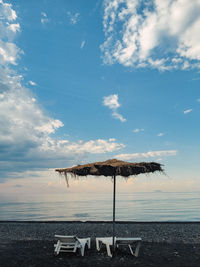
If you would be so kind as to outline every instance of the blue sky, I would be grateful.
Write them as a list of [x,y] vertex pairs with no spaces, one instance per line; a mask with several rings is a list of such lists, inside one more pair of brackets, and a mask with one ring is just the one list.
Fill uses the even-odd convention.
[[[0,138],[0,158],[1,162],[0,177],[2,192],[28,191],[28,186],[36,179],[38,183],[34,190],[36,191],[45,180],[47,193],[50,185],[57,190],[54,168],[63,167],[100,160],[105,160],[113,157],[130,161],[160,161],[164,166],[168,178],[160,176],[146,184],[146,180],[135,182],[136,190],[147,191],[159,189],[171,191],[200,191],[199,166],[200,128],[199,124],[200,108],[200,93],[199,89],[200,79],[200,39],[199,35],[200,17],[200,1],[173,0],[131,1],[132,0],[78,1],[27,1],[23,0],[7,1],[0,0],[0,119],[1,123]],[[85,182],[85,190],[91,185]]]

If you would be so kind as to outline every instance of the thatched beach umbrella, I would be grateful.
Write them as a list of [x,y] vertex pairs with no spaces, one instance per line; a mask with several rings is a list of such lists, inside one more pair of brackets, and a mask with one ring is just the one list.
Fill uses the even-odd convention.
[[113,250],[115,250],[114,242],[115,232],[115,207],[116,185],[116,176],[120,176],[124,177],[135,176],[139,174],[148,173],[152,173],[158,171],[163,172],[163,170],[161,164],[155,162],[151,162],[131,163],[113,159],[102,162],[96,162],[83,165],[78,165],[70,168],[60,169],[56,169],[56,171],[63,175],[67,178],[68,173],[73,175],[74,176],[85,176],[89,175],[100,176],[109,176],[113,177]]

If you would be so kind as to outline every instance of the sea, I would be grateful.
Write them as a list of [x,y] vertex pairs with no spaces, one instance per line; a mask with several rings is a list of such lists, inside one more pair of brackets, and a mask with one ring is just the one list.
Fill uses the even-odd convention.
[[[67,193],[69,194],[49,195],[42,196],[32,199],[28,197],[26,200],[20,200],[10,201],[0,198],[0,221],[15,221],[111,221],[113,212],[113,195],[106,193]],[[172,192],[174,193],[155,191],[157,192],[125,193],[118,193],[116,197],[116,221],[131,221],[146,222],[150,221],[181,222],[191,222],[200,221],[200,192]]]

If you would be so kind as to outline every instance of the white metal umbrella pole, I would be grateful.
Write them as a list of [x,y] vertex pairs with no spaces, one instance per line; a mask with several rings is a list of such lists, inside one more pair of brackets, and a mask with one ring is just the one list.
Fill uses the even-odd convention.
[[115,201],[116,197],[116,175],[114,175],[113,178],[113,184],[114,182],[113,187],[113,256],[115,252],[115,203],[116,199]]

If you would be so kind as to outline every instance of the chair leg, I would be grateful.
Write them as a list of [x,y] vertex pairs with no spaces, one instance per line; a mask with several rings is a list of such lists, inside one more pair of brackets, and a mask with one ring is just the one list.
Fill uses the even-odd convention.
[[130,244],[128,245],[131,253],[133,255],[136,257],[138,257],[139,251],[141,245],[141,241],[140,243],[139,241],[136,247],[135,251],[134,253]]
[[135,257],[138,257],[140,246],[141,246],[141,242],[138,242],[138,245],[136,246],[135,253]]
[[110,245],[108,244],[106,244],[107,253],[109,257],[113,257],[112,256],[110,249]]
[[81,251],[81,256],[84,256],[85,245],[83,247],[82,245],[80,249]]
[[78,247],[77,246],[77,242],[74,247],[73,253],[74,252],[75,253]]
[[130,244],[128,246],[132,255],[134,255],[133,251]]
[[97,251],[100,251],[102,244],[102,242],[96,239],[96,247]]
[[61,244],[60,240],[58,240],[55,248],[54,253],[56,255],[58,255],[60,251]]
[[91,248],[91,239],[89,237],[87,240],[87,244],[89,249]]

